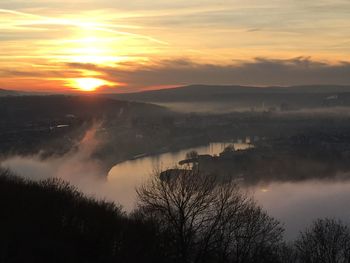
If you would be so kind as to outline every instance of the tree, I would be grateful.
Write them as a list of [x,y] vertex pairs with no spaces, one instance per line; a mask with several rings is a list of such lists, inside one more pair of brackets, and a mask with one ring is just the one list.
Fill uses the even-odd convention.
[[0,222],[0,262],[14,262],[39,263],[43,262],[86,263],[101,263],[120,262],[127,263],[142,262],[163,263],[164,261],[158,256],[159,246],[157,225],[134,216],[126,216],[121,207],[112,203],[87,197],[73,186],[66,182],[59,179],[52,179],[36,182],[18,177],[0,167],[0,207],[1,211]]
[[186,159],[194,159],[198,158],[198,154],[199,155],[197,151],[193,150],[186,153]]
[[224,148],[223,153],[230,153],[235,152],[235,148],[234,144],[230,144]]
[[340,221],[336,221],[332,219],[319,219],[314,222],[311,228],[301,233],[298,239],[295,243],[300,262],[311,263],[341,263],[350,262],[350,233],[349,228]]
[[150,181],[137,190],[139,202],[138,208],[144,216],[158,222],[161,232],[172,238],[167,238],[168,250],[168,258],[175,262],[264,262],[264,256],[271,258],[275,248],[280,244],[283,230],[278,221],[270,217],[250,198],[241,192],[236,184],[232,181],[219,182],[215,176],[201,174],[196,168],[191,170],[182,170],[166,180],[161,180],[157,173]]

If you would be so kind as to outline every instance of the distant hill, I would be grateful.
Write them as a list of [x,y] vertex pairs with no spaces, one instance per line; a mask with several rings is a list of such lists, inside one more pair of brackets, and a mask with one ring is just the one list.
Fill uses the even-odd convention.
[[25,120],[48,119],[62,118],[67,115],[73,115],[77,117],[88,118],[92,118],[127,115],[134,116],[143,115],[143,116],[166,113],[168,111],[161,106],[143,103],[124,101],[117,100],[92,96],[76,96],[54,95],[47,96],[6,96],[0,97],[0,118],[4,119],[12,119],[16,121]]
[[[167,89],[146,91],[136,93],[116,94],[104,95],[113,98],[143,102],[149,102],[158,104],[168,106],[174,109],[180,107],[189,105],[193,108],[189,110],[194,111],[200,107],[216,104],[215,108],[220,107],[220,111],[242,109],[255,108],[266,109],[276,107],[280,108],[283,104],[285,108],[295,109],[306,108],[314,108],[328,106],[350,106],[350,86],[324,85],[302,86],[280,87],[260,87],[238,86],[192,85]],[[173,106],[177,104],[175,108]]]
[[3,89],[2,89],[0,87],[0,97],[9,96],[38,96],[47,95],[51,95],[60,94],[58,93],[40,92],[32,91],[13,90]]
[[134,93],[114,94],[107,95],[111,97],[129,100],[155,102],[186,101],[198,101],[205,100],[212,101],[218,99],[226,99],[231,96],[236,96],[239,94],[250,94],[248,95],[260,94],[327,94],[350,93],[350,86],[322,85],[324,86],[302,86],[280,87],[262,87],[240,86],[231,86],[197,85],[193,85],[189,86],[185,86],[167,89],[153,90]]
[[[82,139],[86,132],[96,121],[102,125],[101,132],[105,137],[109,134],[108,145],[97,149],[99,157],[103,160],[105,169],[109,168],[120,160],[125,160],[138,153],[139,140],[135,139],[139,131],[131,124],[145,120],[156,119],[162,124],[162,119],[169,117],[169,110],[158,105],[103,98],[96,96],[74,96],[53,95],[49,96],[0,96],[0,158],[9,154],[30,155],[39,153],[45,156],[62,155],[68,152]],[[148,125],[152,131],[151,135],[155,134],[153,125]],[[125,146],[122,151],[122,142]]]
[[15,96],[20,94],[16,91],[1,89],[0,90],[0,96]]

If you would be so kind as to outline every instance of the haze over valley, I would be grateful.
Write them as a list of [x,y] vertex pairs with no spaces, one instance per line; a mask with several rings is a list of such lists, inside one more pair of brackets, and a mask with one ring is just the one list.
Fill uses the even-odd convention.
[[350,57],[348,37],[350,33],[350,2],[346,0],[272,0],[193,1],[139,0],[130,1],[80,0],[12,0],[0,2],[0,210],[0,263],[36,262],[79,263],[146,262],[161,263],[350,263]]

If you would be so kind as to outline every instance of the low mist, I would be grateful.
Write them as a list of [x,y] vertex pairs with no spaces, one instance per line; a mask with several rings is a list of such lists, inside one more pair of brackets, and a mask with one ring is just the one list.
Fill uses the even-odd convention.
[[214,102],[209,101],[205,102],[163,102],[159,103],[157,102],[153,102],[156,104],[167,108],[175,112],[182,113],[214,114],[242,113],[248,113],[246,112],[257,113],[267,112],[279,115],[290,115],[302,117],[324,117],[331,116],[338,117],[340,116],[345,117],[349,117],[350,115],[349,107],[344,106],[330,107],[309,107],[290,109],[281,111],[279,105],[264,105],[264,103],[252,105],[242,103],[232,102]]
[[1,167],[8,169],[17,175],[33,180],[42,180],[50,178],[60,178],[71,183],[88,196],[92,196],[101,199],[105,199],[110,201],[114,201],[118,204],[123,198],[122,193],[116,189],[116,185],[108,183],[108,174],[106,174],[106,167],[100,162],[92,157],[94,151],[102,142],[98,140],[96,134],[101,127],[101,123],[96,123],[88,130],[82,140],[76,143],[76,147],[71,147],[75,149],[62,156],[55,156],[43,159],[40,155],[24,156],[11,156],[1,161]]
[[325,180],[320,181],[314,180],[310,181],[296,182],[274,183],[251,187],[247,190],[253,194],[258,203],[272,216],[278,219],[285,224],[286,231],[285,234],[286,238],[291,240],[297,237],[300,231],[304,230],[305,227],[309,225],[318,218],[326,218],[324,217],[339,219],[350,224],[350,210],[348,209],[350,197],[350,180],[327,181]]
[[[86,133],[82,140],[77,143],[73,150],[62,156],[58,156],[42,159],[40,155],[26,156],[13,156],[6,158],[1,162],[1,166],[10,170],[20,176],[33,180],[41,180],[56,177],[69,182],[88,196],[115,202],[122,205],[126,211],[131,211],[135,206],[136,193],[135,188],[147,180],[156,166],[162,164],[169,168],[174,158],[180,158],[184,155],[184,151],[177,153],[166,153],[159,156],[127,161],[110,168],[110,173],[106,173],[106,167],[92,156],[96,148],[104,142],[98,140],[96,135],[102,124],[94,124]],[[258,203],[271,215],[285,223],[287,239],[294,239],[298,234],[302,230],[315,219],[326,217],[337,218],[350,223],[350,210],[346,208],[350,199],[350,180],[347,180],[348,176],[340,175],[332,181],[328,180],[313,180],[298,182],[274,182],[264,185],[244,186],[243,189],[254,196]]]

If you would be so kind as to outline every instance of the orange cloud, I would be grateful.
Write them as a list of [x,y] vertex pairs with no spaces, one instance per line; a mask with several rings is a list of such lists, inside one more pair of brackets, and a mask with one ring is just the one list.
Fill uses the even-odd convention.
[[[345,1],[315,0],[304,2],[290,0],[282,1],[258,0],[217,1],[209,0],[188,2],[184,0],[170,1],[154,0],[151,5],[146,0],[128,1],[86,0],[70,1],[66,0],[40,1],[17,0],[4,2],[0,11],[0,66],[1,88],[11,88],[31,90],[67,91],[66,82],[75,78],[92,78],[122,83],[123,88],[118,84],[118,90],[135,90],[157,86],[199,83],[236,84],[241,83],[263,85],[280,83],[284,84],[320,82],[348,83],[345,74],[348,66],[337,61],[350,61],[349,43],[345,36],[350,34],[350,2]],[[303,64],[287,58],[300,56],[311,56],[314,61],[308,60],[309,69]],[[290,70],[295,78],[281,77],[287,74],[286,70]],[[315,77],[317,73],[324,73],[329,79]],[[321,67],[316,61],[330,61]],[[266,61],[257,60],[256,57],[264,57]],[[271,73],[273,65],[276,71]]]

